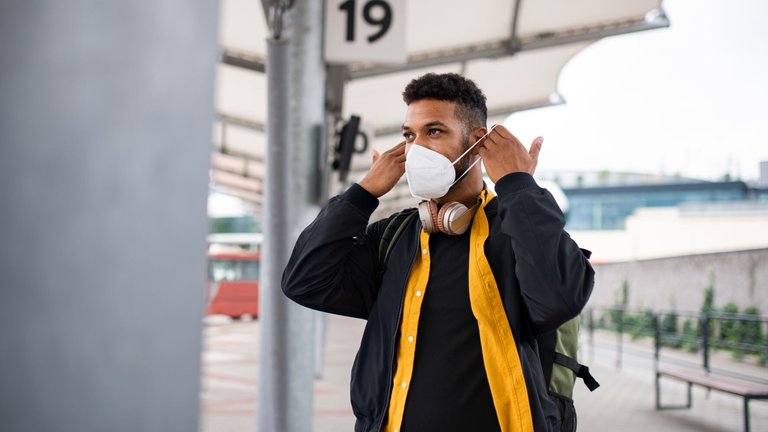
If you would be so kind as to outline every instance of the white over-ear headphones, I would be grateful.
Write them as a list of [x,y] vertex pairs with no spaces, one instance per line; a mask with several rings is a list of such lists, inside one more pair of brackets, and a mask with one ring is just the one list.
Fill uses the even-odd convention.
[[464,233],[469,227],[476,211],[479,205],[479,202],[470,208],[459,202],[450,202],[443,205],[438,209],[437,203],[431,199],[418,203],[419,216],[424,230],[429,233],[433,233],[440,232],[451,235],[459,235]]

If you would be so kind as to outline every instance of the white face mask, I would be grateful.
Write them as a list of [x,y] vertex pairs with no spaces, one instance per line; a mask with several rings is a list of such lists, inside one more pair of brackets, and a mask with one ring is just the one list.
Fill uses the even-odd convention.
[[446,195],[452,186],[461,180],[482,158],[477,158],[457,179],[454,165],[467,155],[471,150],[491,132],[493,128],[471,146],[454,161],[452,162],[446,157],[439,153],[417,144],[412,145],[406,156],[405,172],[410,191],[414,197],[426,200],[440,198]]

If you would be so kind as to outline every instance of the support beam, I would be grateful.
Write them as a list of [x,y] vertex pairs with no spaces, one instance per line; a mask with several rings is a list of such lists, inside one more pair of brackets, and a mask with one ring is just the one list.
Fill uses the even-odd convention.
[[266,71],[265,64],[265,59],[259,56],[250,53],[232,50],[230,49],[223,49],[220,53],[220,62],[226,65],[238,67],[256,72],[263,73]]

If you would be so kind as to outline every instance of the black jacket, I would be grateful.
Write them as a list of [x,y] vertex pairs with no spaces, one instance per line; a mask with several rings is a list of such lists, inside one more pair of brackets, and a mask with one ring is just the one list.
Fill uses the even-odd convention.
[[[368,225],[369,218],[379,201],[358,185],[353,185],[344,193],[331,199],[298,239],[282,279],[283,293],[299,304],[318,310],[368,320],[352,371],[351,390],[352,407],[357,419],[355,431],[378,431],[386,414],[390,396],[396,340],[401,318],[404,292],[411,265],[417,253],[421,223],[416,218],[407,228],[393,247],[385,273],[378,284],[378,245],[388,219]],[[495,186],[498,196],[485,207],[491,231],[485,245],[485,253],[497,283],[522,364],[535,431],[551,431],[559,422],[557,410],[548,395],[537,351],[536,336],[554,329],[579,313],[587,301],[594,283],[594,273],[585,255],[564,230],[564,217],[550,193],[537,185],[531,176],[525,173],[512,173],[500,179]]]

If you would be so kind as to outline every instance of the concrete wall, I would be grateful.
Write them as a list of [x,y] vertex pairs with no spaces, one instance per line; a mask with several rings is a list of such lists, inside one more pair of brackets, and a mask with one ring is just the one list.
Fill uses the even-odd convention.
[[705,288],[713,286],[715,290],[715,307],[721,307],[730,301],[736,303],[741,310],[749,306],[757,306],[762,314],[768,315],[768,248],[735,252],[726,252],[595,265],[596,275],[596,285],[590,303],[608,305],[620,298],[623,281],[629,281],[629,304],[633,306],[663,309],[675,308],[679,310],[699,310],[703,304]]

